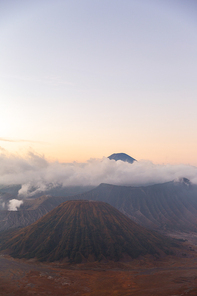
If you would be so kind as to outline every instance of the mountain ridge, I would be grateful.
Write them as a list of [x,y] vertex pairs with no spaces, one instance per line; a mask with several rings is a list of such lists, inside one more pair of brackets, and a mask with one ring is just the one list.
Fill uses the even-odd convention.
[[110,204],[119,210],[135,222],[142,226],[159,231],[192,231],[197,232],[197,185],[192,184],[186,180],[178,180],[164,183],[146,186],[137,187],[131,186],[123,186],[107,184],[103,183],[90,191],[72,196],[58,197],[46,196],[40,197],[34,200],[24,201],[18,211],[14,212],[4,211],[0,211],[0,231],[16,227],[24,227],[34,222],[63,202],[70,200],[94,200],[106,202]]

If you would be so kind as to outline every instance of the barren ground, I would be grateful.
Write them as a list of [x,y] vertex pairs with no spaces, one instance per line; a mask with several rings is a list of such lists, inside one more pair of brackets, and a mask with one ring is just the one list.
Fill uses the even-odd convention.
[[181,239],[187,239],[184,243],[185,249],[177,251],[177,256],[167,256],[160,259],[156,259],[149,257],[137,259],[131,262],[107,263],[92,263],[69,265],[70,264],[45,263],[41,263],[30,260],[15,259],[4,254],[0,254],[0,296],[47,295],[59,296],[64,295],[102,296],[109,295],[123,295],[147,296],[160,295],[164,296],[169,295],[174,296],[193,295],[197,295],[197,234],[191,234],[171,233],[171,236]]

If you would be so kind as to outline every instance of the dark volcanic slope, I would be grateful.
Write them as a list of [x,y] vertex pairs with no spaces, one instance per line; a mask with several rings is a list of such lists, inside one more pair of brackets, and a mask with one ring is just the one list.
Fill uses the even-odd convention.
[[137,160],[135,160],[135,159],[128,155],[124,153],[115,153],[111,155],[108,157],[111,161],[112,159],[118,161],[116,160],[120,160],[126,162],[132,163]]
[[17,232],[17,234],[2,247],[10,250],[12,256],[22,258],[31,258],[35,257],[41,260],[48,260],[52,261],[67,258],[72,262],[81,262],[83,258],[94,260],[100,260],[104,258],[115,260],[119,260],[123,255],[128,254],[131,258],[135,258],[140,255],[151,254],[158,254],[158,251],[170,252],[171,240],[167,239],[136,224],[116,209],[108,204],[103,202],[83,201],[67,201],[56,208],[33,224]]
[[48,212],[53,209],[61,203],[71,199],[74,200],[94,200],[107,202],[129,217],[135,222],[151,229],[165,230],[169,231],[173,230],[178,231],[197,231],[197,186],[190,184],[185,178],[180,182],[171,182],[143,187],[118,186],[106,184],[101,184],[96,188],[88,192],[69,197],[59,197],[43,196],[34,200],[25,201],[24,203],[17,212],[0,211],[0,230],[4,230],[16,227],[24,227],[34,222]]
[[101,184],[96,188],[86,193],[73,197],[73,199],[78,199],[97,200],[106,202],[118,209],[132,219],[132,220],[141,225],[153,229],[169,230],[184,231],[197,231],[197,186],[189,184],[186,179],[185,179],[180,182],[171,182],[144,187],[117,186],[106,184]]

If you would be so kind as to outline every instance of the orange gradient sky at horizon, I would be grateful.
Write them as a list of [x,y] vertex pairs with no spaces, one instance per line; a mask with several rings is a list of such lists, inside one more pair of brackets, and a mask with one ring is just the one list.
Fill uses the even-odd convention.
[[138,160],[149,160],[157,164],[189,164],[197,167],[197,118],[196,114],[197,106],[197,19],[195,14],[197,3],[193,1],[157,0],[78,1],[46,0],[29,2],[22,0],[16,2],[9,0],[0,3],[0,41],[2,45],[0,49],[0,154],[18,154],[25,158],[31,150],[50,161],[69,162],[84,162],[92,158],[106,157],[114,153],[123,152]]

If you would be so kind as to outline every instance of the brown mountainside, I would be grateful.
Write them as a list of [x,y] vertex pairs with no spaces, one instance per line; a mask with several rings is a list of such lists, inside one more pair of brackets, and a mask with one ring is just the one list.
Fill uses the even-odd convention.
[[32,258],[36,257],[39,260],[45,260],[54,261],[66,258],[71,262],[80,262],[83,260],[101,260],[105,258],[113,260],[118,260],[126,255],[132,258],[147,254],[157,255],[161,252],[170,253],[173,245],[173,241],[154,232],[147,230],[133,222],[127,217],[109,204],[101,202],[85,201],[67,201],[56,208],[33,224],[16,232],[12,238],[3,244],[2,249],[9,249],[11,256],[21,258]]

